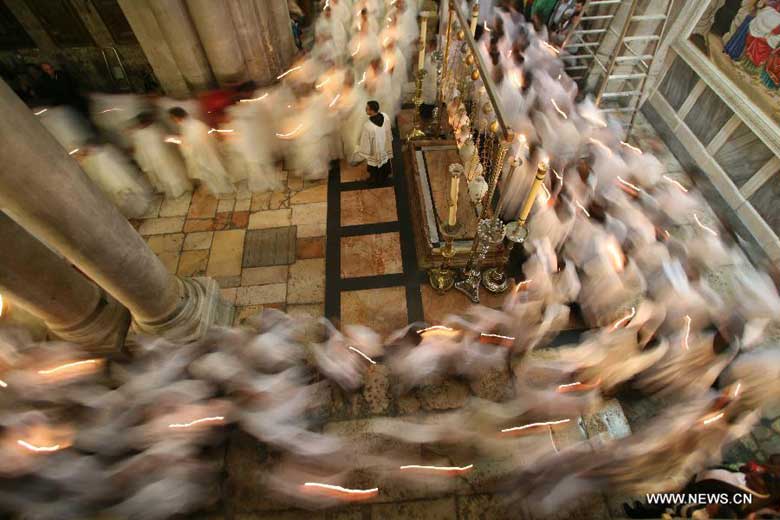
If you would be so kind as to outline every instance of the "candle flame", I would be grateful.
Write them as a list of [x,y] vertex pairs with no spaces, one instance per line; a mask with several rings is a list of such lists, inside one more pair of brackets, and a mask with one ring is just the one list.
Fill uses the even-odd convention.
[[511,73],[510,78],[512,82],[517,88],[522,89],[524,86],[523,76],[520,70],[515,69]]
[[352,346],[349,346],[348,348],[362,357],[370,363],[374,365],[378,364],[370,357],[358,349]]
[[627,315],[615,322],[612,327],[612,330],[615,330],[635,317],[636,313],[636,308],[633,306]]
[[233,133],[236,131],[233,129],[219,129],[211,128],[208,132],[208,134],[217,133]]
[[166,144],[167,143],[171,143],[179,145],[183,144],[181,143],[183,142],[179,139],[174,137],[169,137],[165,139]]
[[546,426],[552,426],[567,423],[571,421],[571,419],[566,419],[556,420],[552,421],[531,423],[526,425],[502,429],[500,433],[511,433],[525,430],[531,428],[541,427]]
[[179,429],[184,428],[188,428],[197,424],[208,422],[218,422],[224,420],[224,416],[214,416],[212,417],[207,417],[198,419],[185,423],[175,423],[167,425],[170,428]]
[[68,152],[69,155],[73,155],[79,152],[80,150],[80,148],[76,148]]
[[369,499],[377,495],[379,490],[378,488],[362,489],[351,489],[340,486],[322,483],[310,482],[305,482],[302,487],[304,492],[308,490],[318,493],[318,492],[348,500],[362,500]]
[[687,352],[689,349],[689,335],[690,337],[692,318],[688,315],[684,316],[685,322],[685,333],[682,341],[682,345]]
[[717,237],[718,233],[714,230],[708,227],[701,222],[697,214],[695,212],[694,214],[694,218],[698,226],[705,230],[706,231]]
[[255,98],[243,99],[238,102],[242,103],[252,103],[264,100],[265,99],[269,96],[269,93],[265,93],[265,94],[259,97]]
[[552,97],[551,99],[550,97],[550,102],[551,102],[555,110],[557,111],[560,116],[567,120],[569,118],[566,114],[559,106]]
[[622,271],[624,267],[624,261],[622,252],[619,246],[615,240],[609,240],[606,246],[606,251],[611,260],[614,267],[617,271]]
[[34,452],[52,452],[60,450],[61,446],[58,444],[50,446],[36,446],[24,440],[20,439],[16,443],[27,449]]
[[278,76],[277,75],[277,80],[279,80],[291,73],[301,69],[303,67],[301,66],[296,66],[286,71]]
[[363,42],[358,42],[357,46],[354,52],[352,53],[351,54],[352,57],[356,56],[359,52],[361,47],[361,43]]
[[485,31],[489,33],[492,32],[488,25],[486,21],[483,22],[483,27]]
[[320,83],[316,84],[315,83],[315,88],[319,89],[320,88],[327,84],[331,79],[331,78],[329,75],[325,80]]
[[303,124],[299,124],[294,130],[288,133],[276,133],[276,136],[283,139],[287,139],[292,137],[293,136],[301,130],[303,126]]
[[640,155],[644,154],[643,153],[641,149],[623,141],[622,140],[620,144],[626,147]]
[[554,46],[540,39],[540,43],[551,51],[555,54],[560,54],[560,50]]
[[630,194],[634,195],[638,194],[638,192],[642,191],[639,187],[627,181],[620,176],[617,176],[617,178],[618,182],[622,184],[624,187],[628,188],[628,189],[630,193],[632,191],[636,193],[632,193]]
[[106,109],[100,112],[99,113],[99,114],[103,114],[116,111],[122,111],[125,109],[119,108],[108,108],[110,109]]
[[89,359],[80,361],[68,363],[49,369],[43,370],[39,370],[38,373],[42,375],[49,375],[60,371],[79,366],[90,364],[96,364],[102,360],[96,359]]
[[358,85],[363,84],[366,80],[366,72],[364,71],[361,79],[358,83]]
[[589,141],[593,144],[597,145],[604,149],[611,157],[613,154],[612,150],[602,142],[597,139],[593,138],[590,138]]
[[1,380],[0,381],[0,387],[5,388],[9,387],[8,386],[8,385],[5,381]]
[[511,347],[516,338],[497,334],[485,333],[480,333],[480,343],[487,343],[507,347]]
[[568,384],[560,385],[556,388],[556,392],[561,393],[567,393],[581,391],[586,391],[594,389],[599,387],[602,382],[600,378],[592,383],[587,383],[577,382]]
[[333,108],[338,101],[341,96],[341,94],[337,94],[329,104],[329,108]]
[[713,416],[702,420],[702,423],[705,425],[715,422],[723,418],[725,414],[724,412],[721,412]]
[[733,397],[736,398],[739,394],[741,387],[741,382],[738,382],[735,388],[733,393]]
[[533,281],[529,279],[528,280],[524,280],[518,283],[515,288],[514,290],[514,294],[515,294],[519,293],[521,289],[527,288],[527,286]]
[[575,203],[579,208],[586,216],[590,218],[591,215],[590,214],[584,206],[577,200],[575,200]]
[[689,190],[683,186],[680,182],[673,179],[667,175],[663,175],[663,178],[669,182],[675,185],[682,191],[686,194]]
[[34,111],[34,115],[39,116],[43,114],[49,110],[46,108],[43,109],[39,111],[35,112]]
[[453,337],[458,335],[460,331],[444,326],[440,325],[436,325],[418,331],[418,334],[423,337],[427,335],[431,335],[446,336]]

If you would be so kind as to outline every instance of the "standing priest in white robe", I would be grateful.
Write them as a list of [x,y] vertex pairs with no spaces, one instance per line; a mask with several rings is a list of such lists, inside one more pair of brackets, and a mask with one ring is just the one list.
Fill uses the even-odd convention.
[[371,100],[366,104],[366,112],[369,117],[363,126],[357,156],[361,159],[366,161],[370,182],[379,183],[385,182],[391,173],[391,159],[393,158],[391,125],[388,116],[380,111],[379,102]]
[[179,107],[169,109],[169,116],[181,127],[181,149],[184,156],[189,177],[200,180],[213,195],[229,194],[235,191],[218,151],[216,142],[210,137],[208,127],[202,122],[191,116],[183,109]]

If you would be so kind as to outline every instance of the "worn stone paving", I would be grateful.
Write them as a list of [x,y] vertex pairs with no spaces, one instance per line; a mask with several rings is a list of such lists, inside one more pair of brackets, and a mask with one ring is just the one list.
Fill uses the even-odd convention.
[[[145,217],[132,223],[171,272],[186,276],[208,275],[219,281],[223,298],[236,305],[235,324],[267,307],[285,310],[293,316],[320,317],[324,315],[327,193],[327,181],[306,181],[290,176],[282,192],[251,193],[242,185],[233,196],[216,198],[200,190],[175,200],[158,199]],[[412,485],[382,477],[379,496],[371,501],[323,511],[302,511],[268,497],[263,486],[263,480],[280,456],[243,433],[232,432],[225,447],[215,451],[215,460],[225,464],[216,504],[195,517],[199,518],[343,520],[394,519],[542,519],[528,508],[511,502],[492,485],[491,474],[500,474],[500,464],[490,465],[450,487],[431,481]],[[480,380],[470,382],[452,377],[401,395],[394,379],[382,362],[369,368],[364,388],[352,395],[327,385],[322,406],[311,413],[322,431],[340,434],[357,446],[391,449],[391,444],[365,431],[371,419],[402,416],[435,421],[438,414],[459,408],[472,396],[498,401],[513,397],[517,360],[503,369],[484,374]],[[661,400],[626,394],[608,402],[604,409],[550,435],[552,447],[559,450],[581,440],[624,436],[644,425],[665,405]],[[361,320],[387,324],[387,331],[406,324],[403,290],[395,297],[390,288],[371,291],[351,291],[341,304],[342,321],[361,324]],[[396,237],[388,233],[381,244],[344,242],[342,276],[362,276],[378,268],[388,274],[399,270]],[[764,460],[769,454],[780,452],[780,410],[772,410],[751,433],[725,450],[726,461]],[[671,177],[682,182],[690,182],[682,168],[640,113],[632,143],[656,153]],[[555,518],[622,518],[624,497],[595,496],[559,513]],[[343,225],[383,221],[383,205],[388,200],[362,201],[362,192],[355,192],[341,202]],[[719,266],[706,276],[716,290],[727,291],[734,266]],[[444,315],[438,298],[423,287],[424,316],[432,323]],[[468,308],[466,299],[447,298],[446,313],[459,312]],[[363,173],[342,163],[342,179],[359,180]],[[442,461],[442,454],[417,447],[414,455]],[[774,346],[780,338],[780,331],[771,331],[766,344]],[[448,461],[468,463],[462,454],[448,454]],[[379,477],[363,475],[364,484],[376,483]],[[352,262],[354,249],[367,257]],[[538,355],[555,356],[554,350],[540,350]],[[701,217],[712,222],[717,218],[712,212]],[[691,230],[677,229],[670,232],[683,236]],[[321,332],[315,326],[309,331],[314,337]]]

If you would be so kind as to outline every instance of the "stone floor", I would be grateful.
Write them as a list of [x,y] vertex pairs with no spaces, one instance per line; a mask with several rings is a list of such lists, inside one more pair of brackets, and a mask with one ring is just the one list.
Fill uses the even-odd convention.
[[[171,272],[184,276],[207,275],[219,281],[223,298],[236,304],[235,324],[267,307],[285,310],[292,315],[327,316],[337,324],[360,323],[386,334],[416,320],[438,324],[447,314],[464,312],[471,304],[461,293],[436,294],[427,284],[425,273],[418,272],[413,245],[401,161],[396,157],[394,178],[379,187],[366,184],[364,166],[334,165],[327,180],[307,181],[289,176],[283,192],[251,193],[243,185],[230,197],[215,198],[200,190],[175,200],[158,199],[145,218],[132,222]],[[262,483],[265,470],[273,465],[276,455],[244,434],[230,433],[224,453],[224,475],[217,504],[202,514],[202,518],[269,519],[518,519],[542,518],[523,507],[510,505],[491,488],[489,475],[481,473],[448,487],[383,482],[379,496],[366,503],[313,513],[292,509],[266,496]],[[472,394],[497,401],[514,395],[514,364],[503,371],[488,374],[474,383],[452,378],[399,396],[387,368],[380,363],[370,368],[364,388],[350,396],[332,387],[317,418],[324,432],[337,432],[359,445],[372,441],[365,430],[369,419],[384,416],[428,417],[460,407]],[[588,438],[624,436],[654,415],[663,403],[623,396],[603,409],[564,430],[549,432],[554,450]],[[728,453],[735,460],[758,458],[780,451],[780,419],[773,415]],[[672,177],[686,183],[687,174],[640,113],[632,142],[657,155]],[[576,505],[558,518],[622,518],[622,497],[596,497]],[[411,123],[408,110],[398,115],[399,135],[406,135]],[[484,305],[496,307],[503,299],[483,292]],[[728,265],[712,276],[727,280]],[[400,157],[402,142],[396,135],[396,155]],[[420,448],[420,457],[438,456]]]

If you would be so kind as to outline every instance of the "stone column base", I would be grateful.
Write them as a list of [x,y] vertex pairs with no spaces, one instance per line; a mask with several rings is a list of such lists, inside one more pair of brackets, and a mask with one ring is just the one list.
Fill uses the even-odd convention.
[[202,337],[211,326],[232,326],[234,307],[221,299],[220,289],[215,280],[206,277],[180,278],[183,288],[183,303],[169,319],[161,322],[152,323],[133,321],[133,330],[138,334],[146,334],[163,337],[172,341],[181,342],[193,341]]
[[76,343],[93,352],[110,352],[116,350],[118,338],[124,337],[130,320],[129,311],[109,295],[103,293],[97,306],[92,314],[82,322],[76,325],[62,327],[47,323],[52,334],[55,338],[65,341]]

